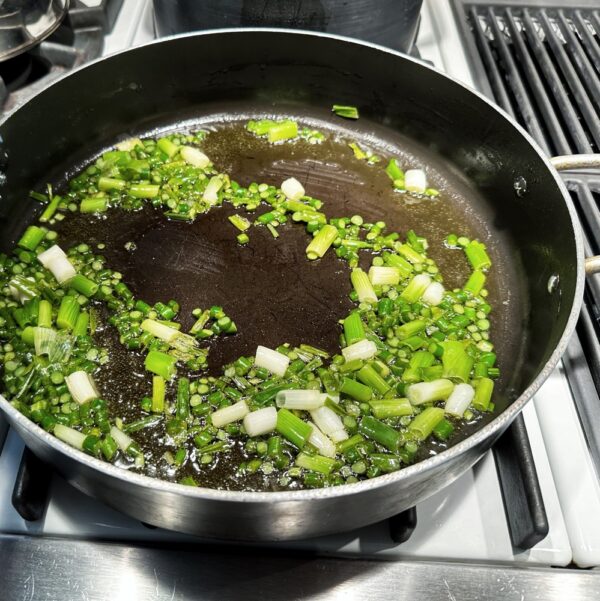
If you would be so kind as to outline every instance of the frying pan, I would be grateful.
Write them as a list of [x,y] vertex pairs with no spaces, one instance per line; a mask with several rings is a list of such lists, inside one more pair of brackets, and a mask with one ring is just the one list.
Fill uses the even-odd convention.
[[[559,361],[575,325],[582,299],[584,271],[581,231],[572,202],[555,169],[527,133],[482,96],[420,62],[384,48],[334,36],[294,31],[260,29],[211,32],[167,39],[96,61],[52,84],[1,123],[0,229],[2,245],[9,249],[35,213],[27,193],[47,181],[59,182],[104,148],[127,136],[220,121],[237,121],[262,114],[293,116],[356,139],[388,154],[400,153],[429,167],[434,182],[445,190],[438,204],[407,206],[391,200],[381,181],[360,171],[366,167],[346,163],[334,149],[315,151],[315,159],[284,146],[271,151],[246,145],[242,136],[205,150],[243,184],[258,178],[276,182],[295,174],[313,195],[323,198],[328,215],[336,208],[382,219],[403,233],[411,226],[430,237],[434,257],[444,229],[475,233],[489,244],[495,265],[491,288],[496,301],[494,323],[503,374],[496,399],[497,413],[475,431],[462,431],[451,447],[402,470],[359,483],[326,489],[274,492],[255,492],[192,488],[131,473],[78,452],[48,434],[0,399],[0,407],[27,445],[78,488],[147,523],[204,536],[248,540],[284,540],[336,532],[373,523],[412,506],[453,481],[484,454],[525,405]],[[241,327],[236,347],[215,349],[217,361],[250,351],[251,344],[305,341],[330,347],[330,330],[342,311],[334,258],[299,272],[304,243],[293,228],[285,232],[286,244],[257,244],[250,254],[229,256],[234,247],[221,226],[225,218],[216,212],[190,226],[157,222],[150,214],[142,224],[126,214],[114,235],[150,241],[138,258],[118,257],[136,294],[181,295],[185,303],[205,292],[207,302],[223,301]],[[359,106],[362,119],[345,131],[331,122],[327,108],[338,102]],[[581,167],[594,163],[590,156],[580,159]],[[273,307],[289,311],[281,319]],[[461,278],[460,268],[449,277]],[[236,273],[221,274],[238,265]]]

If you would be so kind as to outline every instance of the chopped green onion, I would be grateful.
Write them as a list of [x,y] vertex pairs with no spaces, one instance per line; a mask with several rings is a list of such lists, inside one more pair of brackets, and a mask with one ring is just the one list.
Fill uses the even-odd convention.
[[123,190],[127,184],[126,180],[107,177],[100,177],[98,180],[98,188],[102,191]]
[[82,200],[80,204],[80,213],[92,213],[103,212],[107,210],[108,206],[108,198],[104,197],[89,197]]
[[334,442],[339,442],[348,438],[343,423],[337,413],[327,406],[323,406],[310,412],[312,418],[319,429]]
[[190,379],[183,377],[178,380],[176,400],[176,415],[178,419],[186,421],[189,416],[190,412]]
[[412,279],[400,295],[400,297],[410,303],[416,303],[422,296],[431,283],[431,277],[426,274],[418,274],[412,278]]
[[[313,211],[313,208],[302,203],[297,203],[305,194],[305,190],[301,183],[297,179],[292,177],[282,182],[281,186],[281,190],[287,199],[286,204],[286,208],[290,211],[292,206],[296,206],[295,211],[301,211],[308,210]],[[292,203],[296,203],[301,206],[298,208],[296,204]]]
[[398,284],[400,280],[400,271],[394,267],[388,266],[373,266],[369,269],[368,276],[373,286],[380,285],[389,285],[394,286]]
[[472,403],[473,407],[479,411],[487,411],[489,407],[494,387],[494,382],[489,378],[480,378],[475,385],[475,394]]
[[283,407],[290,410],[313,410],[323,406],[324,401],[319,390],[311,389],[304,390],[294,389],[284,390],[277,393],[276,398],[276,403],[277,407]]
[[83,450],[84,445],[87,435],[67,426],[60,424],[56,424],[54,428],[54,434],[57,438],[75,448]]
[[267,134],[268,142],[273,143],[280,141],[292,139],[298,136],[298,126],[296,122],[291,120],[285,120],[283,121],[274,123],[268,130]]
[[443,370],[443,377],[448,378],[454,381],[463,382],[468,382],[474,361],[467,353],[464,344],[459,341],[447,341],[441,343],[443,350],[442,358]]
[[334,104],[332,107],[332,112],[341,117],[349,119],[353,119],[355,120],[359,118],[359,113],[357,107],[353,106],[345,105],[340,105]]
[[354,311],[345,318],[343,323],[344,329],[344,335],[348,346],[350,346],[364,339],[365,339],[365,331],[359,311]]
[[251,224],[249,220],[242,216],[237,214],[228,217],[228,219],[236,228],[242,232],[250,228]]
[[277,421],[276,428],[278,432],[297,447],[301,449],[305,446],[310,436],[312,429],[310,425],[302,420],[286,409],[282,408],[277,413]]
[[60,305],[57,316],[56,323],[59,329],[72,330],[75,326],[80,310],[80,306],[75,296],[66,295],[63,298]]
[[360,268],[354,268],[351,273],[351,282],[360,302],[376,303],[378,299],[371,283],[366,273]]
[[485,284],[486,276],[482,271],[476,270],[471,273],[471,274],[468,280],[463,289],[466,292],[470,292],[474,296],[479,295]]
[[408,426],[408,430],[419,440],[424,440],[431,434],[433,430],[444,418],[444,411],[442,408],[434,407],[426,407],[421,413],[416,416]]
[[378,353],[378,349],[374,342],[365,339],[355,343],[342,349],[342,353],[347,363],[358,360],[368,360],[373,358]]
[[486,251],[486,247],[483,243],[473,240],[465,247],[464,251],[468,259],[474,270],[484,270],[491,267],[491,260]]
[[258,367],[263,367],[267,369],[275,375],[283,376],[287,370],[290,360],[287,356],[283,354],[263,346],[259,345],[257,348],[254,365]]
[[372,397],[373,392],[371,388],[352,379],[345,377],[339,391],[359,401],[364,402],[369,401]]
[[369,364],[362,367],[357,373],[358,379],[364,384],[373,390],[382,395],[386,394],[390,390],[390,386],[380,374]]
[[241,420],[250,412],[247,404],[243,399],[232,405],[224,407],[216,411],[211,414],[211,421],[214,427],[220,428],[230,423]]
[[442,419],[433,429],[433,434],[439,439],[444,441],[448,439],[452,434],[454,430],[454,426],[448,421],[446,419]]
[[450,380],[441,378],[442,379],[433,380],[429,382],[422,382],[409,385],[405,393],[412,405],[419,405],[436,401],[446,400],[451,394],[454,388],[454,384]]
[[373,417],[369,416],[364,416],[359,425],[359,432],[382,445],[392,452],[397,451],[401,443],[402,438],[400,433],[396,429]]
[[318,232],[306,249],[306,253],[309,260],[314,260],[323,257],[326,251],[327,251],[338,235],[338,231],[336,227],[326,224]]
[[369,401],[373,414],[377,419],[386,419],[394,417],[398,417],[415,414],[413,406],[407,398],[399,398],[397,399],[393,399],[373,400]]
[[78,337],[87,335],[88,328],[89,322],[89,313],[84,311],[79,314],[76,322],[74,327],[72,331],[73,336]]
[[160,191],[160,186],[151,184],[132,184],[129,189],[129,194],[136,198],[153,198],[157,197]]
[[95,295],[98,290],[99,286],[95,282],[84,276],[80,274],[76,274],[69,282],[69,286],[78,292],[89,298]]
[[390,178],[393,181],[400,179],[404,179],[404,172],[400,168],[396,159],[392,158],[389,162],[385,169],[386,173]]
[[176,358],[170,355],[159,351],[150,351],[146,357],[144,365],[146,370],[162,377],[166,380],[170,380],[176,373]]
[[165,378],[159,375],[153,376],[152,399],[151,410],[155,413],[164,413],[165,391]]
[[267,407],[248,413],[243,420],[243,424],[247,434],[251,437],[261,436],[271,432],[277,427],[277,410],[273,407]]
[[64,378],[70,394],[77,403],[82,404],[100,397],[92,378],[86,371],[77,371]]
[[46,300],[42,299],[39,304],[38,313],[38,320],[37,325],[44,328],[51,328],[52,324],[52,306],[50,302]]
[[335,459],[321,455],[310,455],[300,452],[296,458],[295,465],[296,465],[305,469],[329,475],[332,471],[336,463]]
[[164,138],[160,138],[157,142],[157,147],[163,152],[171,159],[178,151],[179,147],[166,137]]
[[18,246],[27,250],[34,251],[43,239],[45,238],[47,231],[44,229],[34,225],[30,225],[26,230],[18,242]]

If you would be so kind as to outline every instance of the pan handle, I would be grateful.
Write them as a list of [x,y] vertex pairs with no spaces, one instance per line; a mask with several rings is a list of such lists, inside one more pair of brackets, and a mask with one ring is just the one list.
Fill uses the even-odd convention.
[[[600,154],[578,154],[576,155],[568,155],[552,157],[550,161],[554,168],[559,171],[588,168],[600,168]],[[585,270],[587,275],[600,273],[600,255],[585,258]]]

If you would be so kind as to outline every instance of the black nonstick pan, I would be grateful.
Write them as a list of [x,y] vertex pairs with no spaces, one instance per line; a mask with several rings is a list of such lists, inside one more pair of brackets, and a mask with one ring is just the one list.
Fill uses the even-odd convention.
[[[52,85],[0,124],[5,182],[1,190],[1,240],[9,248],[32,216],[33,206],[27,199],[28,192],[49,180],[56,185],[107,146],[132,135],[200,126],[211,130],[203,149],[217,165],[243,184],[258,180],[276,184],[294,175],[312,196],[323,199],[328,215],[359,213],[368,219],[381,220],[402,234],[412,228],[429,239],[431,256],[439,263],[450,287],[465,281],[467,264],[442,246],[449,231],[479,238],[488,244],[495,265],[489,291],[495,307],[493,331],[503,375],[497,386],[496,411],[487,422],[458,432],[450,448],[396,473],[331,489],[279,492],[252,492],[193,489],[126,472],[72,450],[24,418],[3,400],[0,405],[28,445],[81,489],[149,523],[198,534],[239,539],[276,539],[297,538],[360,526],[397,513],[440,489],[473,464],[507,427],[556,364],[572,331],[581,301],[584,269],[580,231],[570,199],[557,174],[526,133],[482,97],[417,61],[378,47],[331,36],[273,30],[238,30],[172,38],[98,61]],[[241,333],[211,349],[212,370],[242,353],[252,354],[256,345],[307,342],[334,351],[339,330],[337,320],[349,310],[347,270],[332,255],[315,264],[304,261],[306,238],[301,228],[289,226],[275,245],[267,231],[257,234],[246,249],[235,245],[233,229],[224,226],[228,209],[222,207],[192,224],[171,223],[151,210],[91,224],[83,216],[65,220],[61,234],[69,241],[109,242],[106,256],[124,275],[134,292],[150,301],[174,297],[182,303],[184,315],[195,306],[223,303],[238,324]],[[350,138],[384,155],[427,166],[432,184],[444,191],[441,199],[413,204],[400,202],[382,171],[353,160],[344,141]],[[289,145],[271,147],[244,131],[244,122],[259,116],[290,116],[330,133],[329,141],[318,147]],[[131,360],[123,356],[113,403],[135,393]],[[338,101],[360,107],[361,119],[352,125],[331,116],[330,106]],[[138,247],[132,254],[123,247],[130,240]]]

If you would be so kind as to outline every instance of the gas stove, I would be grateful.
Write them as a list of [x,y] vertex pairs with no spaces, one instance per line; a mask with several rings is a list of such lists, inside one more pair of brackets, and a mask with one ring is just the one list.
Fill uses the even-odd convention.
[[[450,486],[408,512],[384,522],[352,532],[301,541],[272,544],[235,544],[206,540],[150,527],[83,495],[25,453],[21,439],[0,420],[0,560],[5,569],[8,596],[0,598],[181,599],[208,597],[233,598],[250,596],[320,598],[354,596],[366,599],[403,595],[412,599],[524,599],[593,598],[600,589],[600,571],[579,569],[600,566],[600,492],[599,477],[581,399],[593,394],[592,402],[600,403],[592,381],[574,377],[586,363],[584,348],[576,338],[565,359],[523,412],[523,419],[476,466]],[[7,112],[59,74],[97,56],[113,53],[155,39],[151,0],[75,0],[71,8],[91,10],[96,24],[87,25],[71,13],[66,24],[22,61],[32,63],[27,75],[16,77],[2,109]],[[473,50],[460,1],[425,0],[417,46],[419,56],[460,81],[493,95],[493,90],[479,82],[474,62],[464,48]],[[69,59],[45,60],[60,45],[58,55]],[[492,39],[493,30],[483,28],[484,39]],[[38,62],[44,62],[47,73],[39,72]]]

